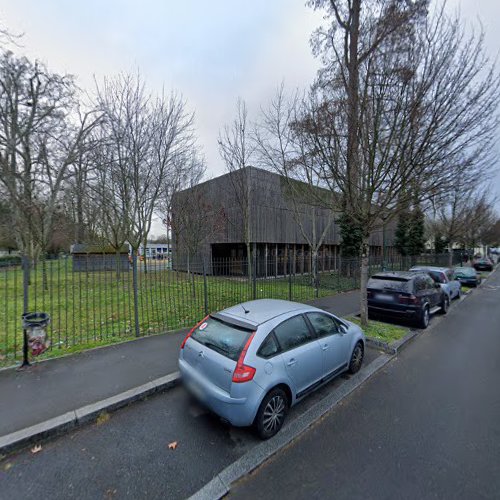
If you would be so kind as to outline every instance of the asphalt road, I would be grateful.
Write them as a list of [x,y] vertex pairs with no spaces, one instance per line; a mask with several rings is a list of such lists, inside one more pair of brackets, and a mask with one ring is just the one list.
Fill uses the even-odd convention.
[[[192,403],[181,386],[165,393],[135,404],[111,414],[109,420],[80,429],[45,444],[40,452],[33,454],[29,450],[7,457],[0,461],[0,500],[41,498],[60,499],[137,498],[185,498],[202,487],[218,473],[261,441],[248,429],[238,429],[222,424],[218,418]],[[333,381],[292,409],[289,416],[289,422],[305,411],[345,381],[346,375]],[[378,352],[368,347],[365,359],[366,366],[378,356]],[[168,443],[177,442],[176,450],[169,449]]]
[[278,491],[281,498],[390,499],[425,499],[429,498],[470,499],[500,499],[500,273],[496,272],[484,286],[451,310],[447,317],[414,341],[392,362],[341,403],[328,415],[291,445],[232,488],[230,496],[238,499],[275,498]]

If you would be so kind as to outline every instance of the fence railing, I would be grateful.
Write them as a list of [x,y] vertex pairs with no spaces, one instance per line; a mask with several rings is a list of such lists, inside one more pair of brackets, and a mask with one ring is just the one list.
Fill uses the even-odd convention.
[[[51,356],[92,346],[112,343],[127,339],[191,326],[207,313],[219,310],[244,301],[263,298],[277,298],[298,301],[306,301],[341,291],[359,288],[359,261],[355,259],[339,259],[333,264],[319,261],[299,268],[291,261],[282,258],[277,266],[274,259],[249,266],[246,260],[222,260],[212,262],[208,265],[191,265],[188,272],[185,266],[164,260],[138,261],[137,290],[134,290],[133,274],[127,262],[119,261],[115,267],[98,265],[99,255],[87,256],[88,262],[75,264],[71,257],[37,263],[31,266],[28,287],[29,310],[46,312],[52,317],[48,332],[51,339]],[[23,311],[23,271],[19,265],[0,269],[0,363],[4,364],[21,358],[23,336],[21,318]],[[412,264],[447,265],[448,255],[423,255],[416,257],[393,257],[384,262],[379,258],[370,258],[369,274],[385,269],[392,270],[408,269]],[[137,325],[135,319],[136,307],[138,319]],[[313,268],[318,271],[314,277]]]

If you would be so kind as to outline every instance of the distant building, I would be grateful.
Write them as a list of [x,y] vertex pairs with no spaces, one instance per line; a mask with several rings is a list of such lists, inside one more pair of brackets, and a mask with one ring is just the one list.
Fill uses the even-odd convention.
[[117,251],[113,248],[99,245],[75,244],[71,246],[70,252],[72,256],[73,272],[86,272],[113,271],[128,272],[130,267],[129,262],[129,254],[127,244]]
[[[237,185],[241,188],[242,182],[246,191],[250,193],[249,202],[251,245],[255,254],[256,271],[258,276],[285,274],[286,269],[296,273],[311,271],[311,250],[299,226],[292,203],[287,194],[287,180],[280,175],[253,167],[247,167],[237,172],[223,175],[180,192],[174,197],[172,215],[173,267],[178,270],[200,269],[203,262],[208,274],[220,274],[245,275],[247,254],[245,242],[243,214],[233,176],[239,176]],[[338,268],[340,256],[340,227],[334,219],[327,231],[319,252],[318,265],[320,271]],[[393,246],[394,224],[387,228],[371,233],[370,242],[372,255],[381,255],[384,237],[387,250]],[[320,236],[330,219],[330,211],[319,207],[316,211],[316,234]],[[305,206],[301,214],[301,224],[307,234],[312,234],[313,226],[310,207]],[[193,222],[183,219],[183,212],[187,209],[191,210]],[[213,224],[213,230],[206,229]]]
[[170,258],[172,254],[172,244],[160,243],[148,242],[145,248],[143,244],[139,248],[139,256],[145,257],[148,259],[166,260]]

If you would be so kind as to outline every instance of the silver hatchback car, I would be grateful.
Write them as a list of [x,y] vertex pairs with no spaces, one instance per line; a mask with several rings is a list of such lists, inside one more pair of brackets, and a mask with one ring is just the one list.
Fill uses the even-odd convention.
[[247,302],[207,316],[189,332],[180,349],[179,366],[183,381],[188,390],[207,407],[235,426],[248,426],[254,423],[261,438],[266,439],[277,433],[282,426],[289,408],[317,388],[346,370],[355,373],[361,368],[365,346],[365,338],[361,329],[356,325],[317,308],[283,300],[264,299]]

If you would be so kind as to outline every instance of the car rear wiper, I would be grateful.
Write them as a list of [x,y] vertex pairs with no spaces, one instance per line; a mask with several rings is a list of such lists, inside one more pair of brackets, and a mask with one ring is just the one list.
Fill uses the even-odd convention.
[[215,344],[210,342],[205,342],[204,344],[205,346],[217,351],[224,355],[229,355],[230,353],[230,352]]

